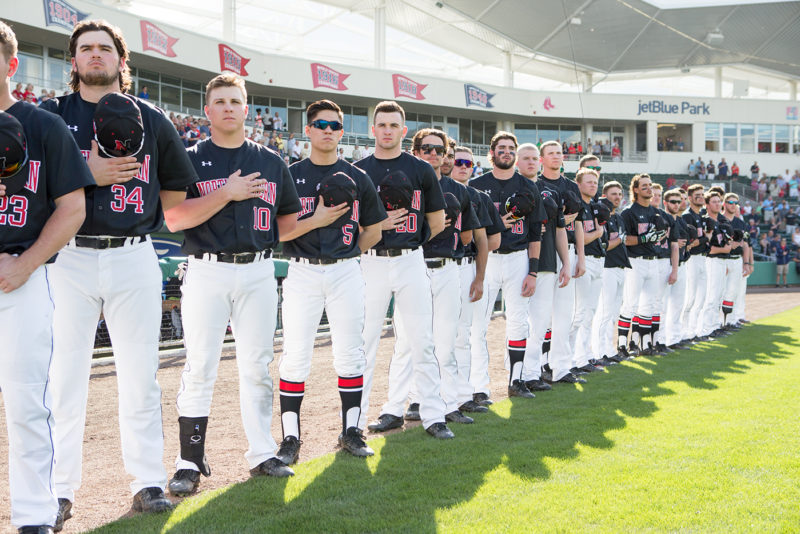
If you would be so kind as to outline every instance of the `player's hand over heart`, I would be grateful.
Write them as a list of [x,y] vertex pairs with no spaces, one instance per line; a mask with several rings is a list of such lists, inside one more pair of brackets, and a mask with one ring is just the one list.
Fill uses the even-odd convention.
[[578,213],[573,213],[575,214],[564,215],[565,224],[568,226],[574,222],[577,217]]
[[6,186],[1,184],[0,185],[0,197],[5,196]]
[[516,221],[517,220],[513,218],[513,213],[507,213],[501,217],[502,220],[506,229],[510,229]]
[[99,155],[97,142],[92,139],[90,153],[87,163],[94,178],[98,186],[106,186],[114,184],[124,183],[132,179],[139,171],[141,164],[137,162],[135,157],[104,158]]
[[32,271],[28,270],[20,259],[16,256],[5,253],[0,253],[0,289],[5,293],[9,293],[22,286],[27,281],[30,276]]
[[387,211],[387,219],[383,220],[381,224],[381,230],[395,230],[406,222],[407,218],[408,210],[401,207],[400,209]]
[[349,206],[346,202],[331,207],[325,206],[322,196],[319,196],[314,214],[312,216],[316,222],[317,227],[324,227],[330,225],[348,212]]
[[229,201],[241,201],[258,197],[262,192],[267,181],[264,179],[259,179],[261,172],[256,172],[243,176],[241,174],[241,168],[229,176],[225,184],[222,188],[228,196]]

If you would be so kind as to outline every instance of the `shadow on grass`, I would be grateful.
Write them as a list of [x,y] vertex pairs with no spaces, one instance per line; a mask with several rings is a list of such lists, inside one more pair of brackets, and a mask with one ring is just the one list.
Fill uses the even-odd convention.
[[[778,345],[793,345],[790,328],[772,325],[751,325],[735,335],[662,357],[642,358],[612,368],[610,373],[591,375],[588,383],[580,387],[558,386],[532,400],[516,399],[497,405],[490,413],[477,415],[474,426],[451,425],[457,439],[445,442],[428,438],[421,427],[386,436],[384,444],[373,442],[380,450],[380,459],[366,462],[339,451],[327,467],[287,503],[287,481],[274,479],[252,480],[232,486],[170,528],[169,532],[241,532],[245,531],[314,532],[374,532],[379,531],[436,532],[436,512],[471,500],[493,470],[502,466],[521,479],[543,480],[552,476],[546,465],[546,458],[570,459],[579,456],[578,445],[610,450],[615,444],[607,436],[610,431],[626,427],[626,417],[642,418],[652,416],[657,409],[654,397],[673,395],[669,382],[683,383],[693,388],[714,389],[726,374],[746,372],[752,365],[768,365],[791,354]],[[163,529],[169,516],[125,519],[102,529],[109,532],[154,531]]]

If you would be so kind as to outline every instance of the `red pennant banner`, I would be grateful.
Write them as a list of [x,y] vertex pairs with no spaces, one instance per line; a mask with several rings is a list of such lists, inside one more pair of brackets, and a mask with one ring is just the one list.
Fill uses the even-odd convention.
[[424,100],[425,98],[422,93],[423,89],[427,87],[427,84],[420,84],[403,75],[397,74],[393,74],[392,77],[395,97],[404,97],[416,100]]
[[311,63],[312,80],[314,88],[322,87],[340,91],[349,90],[344,84],[344,81],[351,75],[341,73],[325,65],[318,63]]
[[235,73],[241,76],[249,76],[245,68],[245,67],[250,60],[249,58],[245,58],[226,45],[219,43],[220,67],[221,71],[227,70]]
[[168,57],[174,57],[177,55],[171,47],[179,40],[170,36],[154,24],[148,21],[140,20],[142,44],[143,51],[153,51]]

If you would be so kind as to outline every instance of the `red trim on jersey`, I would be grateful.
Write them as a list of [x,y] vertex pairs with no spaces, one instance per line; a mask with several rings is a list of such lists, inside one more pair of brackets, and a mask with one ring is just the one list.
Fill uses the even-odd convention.
[[293,382],[288,382],[280,379],[279,385],[279,389],[282,391],[300,393],[304,393],[304,382],[297,383]]
[[363,375],[356,377],[348,378],[338,377],[338,387],[363,387]]

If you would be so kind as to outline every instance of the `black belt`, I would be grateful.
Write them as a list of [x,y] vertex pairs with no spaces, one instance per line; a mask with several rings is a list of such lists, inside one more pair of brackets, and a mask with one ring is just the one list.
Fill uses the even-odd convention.
[[192,256],[195,258],[208,261],[214,261],[222,263],[237,264],[247,264],[264,259],[270,258],[272,251],[268,249],[267,250],[256,252],[232,253],[207,253],[193,254]]
[[374,253],[378,256],[389,257],[396,257],[408,252],[403,251],[412,251],[417,249],[419,247],[413,247],[411,248],[396,248],[378,249],[374,249]]
[[590,255],[590,257],[601,259],[605,257],[606,256],[598,255]]
[[648,255],[650,256],[646,256],[632,257],[633,259],[637,259],[652,260],[657,259],[657,256],[653,255]]
[[730,256],[730,259],[739,259],[743,256],[739,255],[735,255],[737,256]]
[[449,262],[455,263],[458,265],[469,264],[473,261],[471,257],[465,258],[443,258],[434,260],[430,260],[426,259],[426,266],[431,269],[435,269],[443,267]]
[[102,249],[117,248],[126,245],[141,243],[146,241],[146,236],[122,237],[106,237],[84,236],[76,236],[74,239],[76,247],[96,249],[100,250]]
[[340,258],[336,259],[332,258],[316,258],[294,257],[289,257],[289,260],[300,263],[305,263],[315,265],[329,265],[339,263],[351,258]]
[[471,256],[467,256],[457,260],[458,265],[467,264],[472,264],[475,260],[475,258]]
[[493,253],[503,255],[511,254],[526,249],[521,249],[519,250],[497,250],[493,251]]

